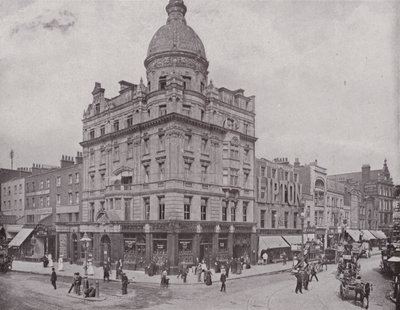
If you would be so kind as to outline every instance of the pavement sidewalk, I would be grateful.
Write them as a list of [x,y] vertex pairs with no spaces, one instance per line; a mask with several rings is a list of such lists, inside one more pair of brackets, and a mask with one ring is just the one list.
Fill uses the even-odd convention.
[[[253,266],[249,269],[244,269],[241,274],[235,274],[229,273],[228,281],[242,278],[259,276],[269,274],[274,274],[291,270],[292,266],[292,262],[288,262],[285,266],[281,263],[262,265],[257,265]],[[12,266],[13,271],[47,275],[50,277],[51,271],[51,267],[44,268],[42,262],[31,262],[14,260]],[[156,275],[151,277],[146,274],[142,271],[124,270],[128,278],[131,282],[147,284],[160,284],[160,275]],[[79,272],[83,277],[84,271],[83,266],[74,264],[64,263],[64,271],[58,271],[58,263],[53,263],[58,277],[72,277],[75,272]],[[183,280],[173,275],[169,275],[170,284],[177,285],[203,284],[205,282],[198,282],[193,269],[189,269],[189,272],[187,276],[187,282],[183,284]],[[89,275],[88,278],[94,280],[103,280],[103,267],[93,267],[94,271],[94,275]],[[220,273],[216,274],[212,271],[213,281],[219,281]],[[115,281],[120,281],[115,279],[116,275],[115,270],[113,270],[110,276],[110,280]]]

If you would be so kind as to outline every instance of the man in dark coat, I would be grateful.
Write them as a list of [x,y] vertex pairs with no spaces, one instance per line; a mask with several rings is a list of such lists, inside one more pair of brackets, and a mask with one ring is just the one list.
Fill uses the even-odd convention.
[[311,267],[311,274],[310,283],[312,280],[314,276],[315,278],[317,281],[317,282],[319,281],[317,275],[317,273],[316,268],[314,263]]
[[128,278],[125,273],[122,273],[122,278],[121,276],[122,282],[122,293],[123,295],[127,294],[127,288],[128,282],[129,284]]
[[106,262],[104,262],[103,269],[103,280],[105,283],[106,279],[109,283],[110,279],[110,270],[111,272],[109,264]]
[[226,276],[224,272],[222,272],[220,278],[221,286],[220,290],[222,293],[222,291],[226,292]]
[[74,287],[75,287],[77,278],[77,272],[76,274],[75,272],[73,277],[71,286],[68,292],[68,295]]
[[52,273],[50,279],[51,282],[54,288],[55,290],[56,288],[56,286],[57,276],[54,268],[52,268]]
[[305,268],[303,274],[303,286],[305,290],[308,290],[309,278],[308,268]]
[[299,272],[298,271],[295,275],[297,280],[296,288],[295,289],[295,293],[297,294],[299,290],[301,294],[302,292],[302,274]]
[[82,278],[79,273],[79,271],[76,276],[77,276],[75,282],[75,293],[78,295],[82,294],[81,293],[81,288]]
[[85,298],[90,297],[95,297],[96,293],[96,289],[93,286],[93,284],[90,284],[90,286],[84,290],[84,296]]
[[48,267],[49,261],[46,255],[44,255],[41,260],[42,260],[43,264],[43,268],[44,266],[46,269],[47,265]]

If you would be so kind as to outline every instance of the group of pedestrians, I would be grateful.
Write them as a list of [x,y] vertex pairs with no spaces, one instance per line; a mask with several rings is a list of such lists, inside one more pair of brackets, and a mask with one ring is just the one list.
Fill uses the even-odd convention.
[[307,265],[303,268],[299,268],[294,270],[294,272],[296,279],[296,286],[295,291],[296,295],[299,291],[302,295],[302,287],[306,290],[308,290],[309,281],[310,283],[315,278],[316,281],[319,282],[319,280],[317,276],[317,266],[314,262],[310,264],[305,264]]

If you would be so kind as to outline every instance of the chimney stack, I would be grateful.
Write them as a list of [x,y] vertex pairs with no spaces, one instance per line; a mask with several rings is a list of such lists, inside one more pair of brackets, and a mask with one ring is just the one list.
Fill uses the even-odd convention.
[[73,157],[64,155],[62,155],[62,157],[60,161],[60,167],[63,168],[68,167],[74,165],[74,161]]
[[75,163],[78,164],[82,164],[83,162],[83,156],[82,152],[80,152],[78,151],[76,156],[75,159]]

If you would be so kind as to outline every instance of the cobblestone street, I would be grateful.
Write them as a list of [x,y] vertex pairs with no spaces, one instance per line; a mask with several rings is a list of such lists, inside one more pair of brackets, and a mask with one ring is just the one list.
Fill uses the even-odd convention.
[[[108,309],[203,309],[269,309],[273,310],[288,309],[360,309],[359,304],[357,305],[350,299],[342,301],[338,293],[339,283],[335,276],[336,265],[329,265],[328,271],[324,271],[318,274],[319,282],[314,281],[310,283],[309,291],[305,291],[301,294],[294,294],[295,278],[288,272],[279,274],[238,279],[227,282],[227,293],[219,293],[218,275],[214,275],[214,282],[212,286],[198,285],[173,285],[164,290],[155,284],[128,284],[128,296],[121,296],[120,283],[116,282],[104,283],[100,281],[101,296],[105,296],[106,300],[99,302],[84,301],[67,295],[67,291],[70,285],[68,277],[62,277],[58,284],[58,289],[54,292],[49,281],[49,277],[44,276],[19,273],[11,273],[1,276],[0,280],[1,302],[3,309]],[[385,297],[391,285],[379,272],[380,255],[376,255],[371,258],[361,260],[361,274],[365,280],[372,282],[374,286],[372,291],[369,309],[394,309],[393,304]]]

